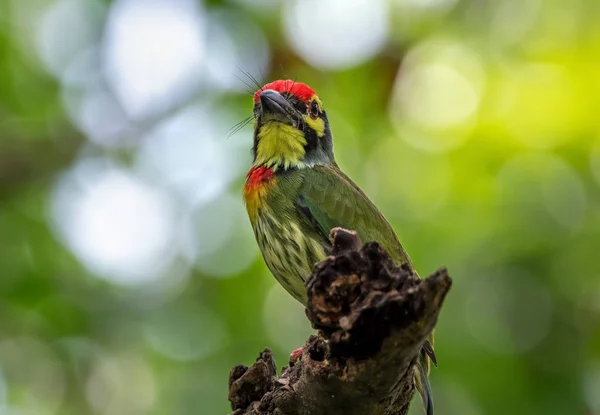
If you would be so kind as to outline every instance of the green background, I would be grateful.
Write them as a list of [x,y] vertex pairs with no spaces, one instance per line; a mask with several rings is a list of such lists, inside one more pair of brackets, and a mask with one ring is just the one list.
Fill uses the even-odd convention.
[[[227,378],[232,365],[251,364],[265,346],[273,348],[280,368],[312,332],[301,307],[276,284],[258,254],[240,196],[245,173],[251,162],[251,126],[231,135],[229,128],[252,112],[253,76],[261,84],[286,76],[311,85],[323,100],[333,129],[338,163],[376,203],[392,223],[422,276],[446,265],[455,281],[435,330],[439,367],[431,372],[437,415],[520,414],[600,414],[600,116],[600,4],[595,0],[468,0],[347,2],[287,1],[184,1],[0,0],[0,415],[91,414],[227,414]],[[203,46],[188,40],[195,27]],[[410,414],[422,413],[417,400]]]

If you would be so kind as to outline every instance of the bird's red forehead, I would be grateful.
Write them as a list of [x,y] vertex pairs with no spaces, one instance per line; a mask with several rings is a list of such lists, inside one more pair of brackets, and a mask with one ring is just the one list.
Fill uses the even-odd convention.
[[268,89],[274,90],[280,93],[286,92],[291,94],[303,102],[307,102],[317,93],[307,85],[302,83],[296,82],[292,80],[278,80],[273,82],[272,82],[265,85],[254,94],[254,102],[257,103],[260,98],[260,93],[265,90]]

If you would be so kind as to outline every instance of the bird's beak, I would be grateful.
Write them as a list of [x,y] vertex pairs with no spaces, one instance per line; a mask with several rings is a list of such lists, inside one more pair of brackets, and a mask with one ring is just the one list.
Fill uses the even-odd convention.
[[260,96],[261,108],[261,117],[262,121],[273,120],[284,122],[294,126],[298,117],[297,111],[278,91],[268,89],[261,92]]

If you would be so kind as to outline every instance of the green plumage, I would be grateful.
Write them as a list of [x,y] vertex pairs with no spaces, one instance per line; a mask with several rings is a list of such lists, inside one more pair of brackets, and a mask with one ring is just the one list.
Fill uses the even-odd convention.
[[[266,264],[279,282],[292,296],[306,306],[307,300],[304,282],[311,272],[313,265],[327,256],[330,248],[329,231],[336,226],[356,231],[363,242],[376,241],[385,248],[397,264],[408,264],[415,270],[410,260],[389,223],[377,208],[354,182],[343,173],[336,164],[314,166],[310,168],[292,169],[278,173],[274,182],[270,187],[252,225]],[[415,375],[417,389],[423,397],[428,415],[433,414],[433,404],[427,375],[429,371],[429,358],[423,349],[418,363]],[[433,344],[433,332],[428,340]]]
[[[254,96],[254,109],[255,123],[253,152],[254,164],[248,175],[244,196],[255,235],[268,268],[285,289],[302,304],[307,305],[305,282],[314,264],[328,256],[331,247],[329,235],[331,228],[340,227],[356,231],[363,242],[375,241],[384,247],[397,264],[407,264],[414,270],[411,262],[388,221],[360,189],[337,166],[333,152],[333,139],[325,111],[315,92],[307,85],[291,81],[276,81],[261,88]],[[422,397],[427,415],[433,415],[433,406],[428,379],[430,357],[434,362],[433,333],[422,349],[414,371],[415,385]]]
[[408,256],[404,250],[390,225],[381,213],[356,184],[341,171],[335,164],[320,166],[315,166],[310,169],[302,169],[303,183],[296,198],[296,206],[311,222],[307,231],[316,231],[326,244],[329,240],[329,231],[336,226],[354,230],[358,233],[363,242],[376,241],[386,248],[396,263],[407,263],[412,265]]
[[364,242],[377,241],[386,249],[397,263],[410,263],[410,259],[402,247],[389,223],[366,196],[334,163],[330,165],[318,165],[311,168],[294,169],[278,173],[274,185],[270,186],[253,225],[259,244],[268,266],[278,280],[290,294],[306,305],[304,281],[310,275],[313,264],[325,258],[330,248],[329,231],[336,226],[355,230]]

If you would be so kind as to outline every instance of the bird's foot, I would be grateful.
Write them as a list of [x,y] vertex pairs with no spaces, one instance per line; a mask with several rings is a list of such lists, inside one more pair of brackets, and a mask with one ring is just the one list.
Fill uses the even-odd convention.
[[289,364],[292,366],[301,358],[302,354],[302,346],[301,348],[295,349],[290,355],[289,360]]

